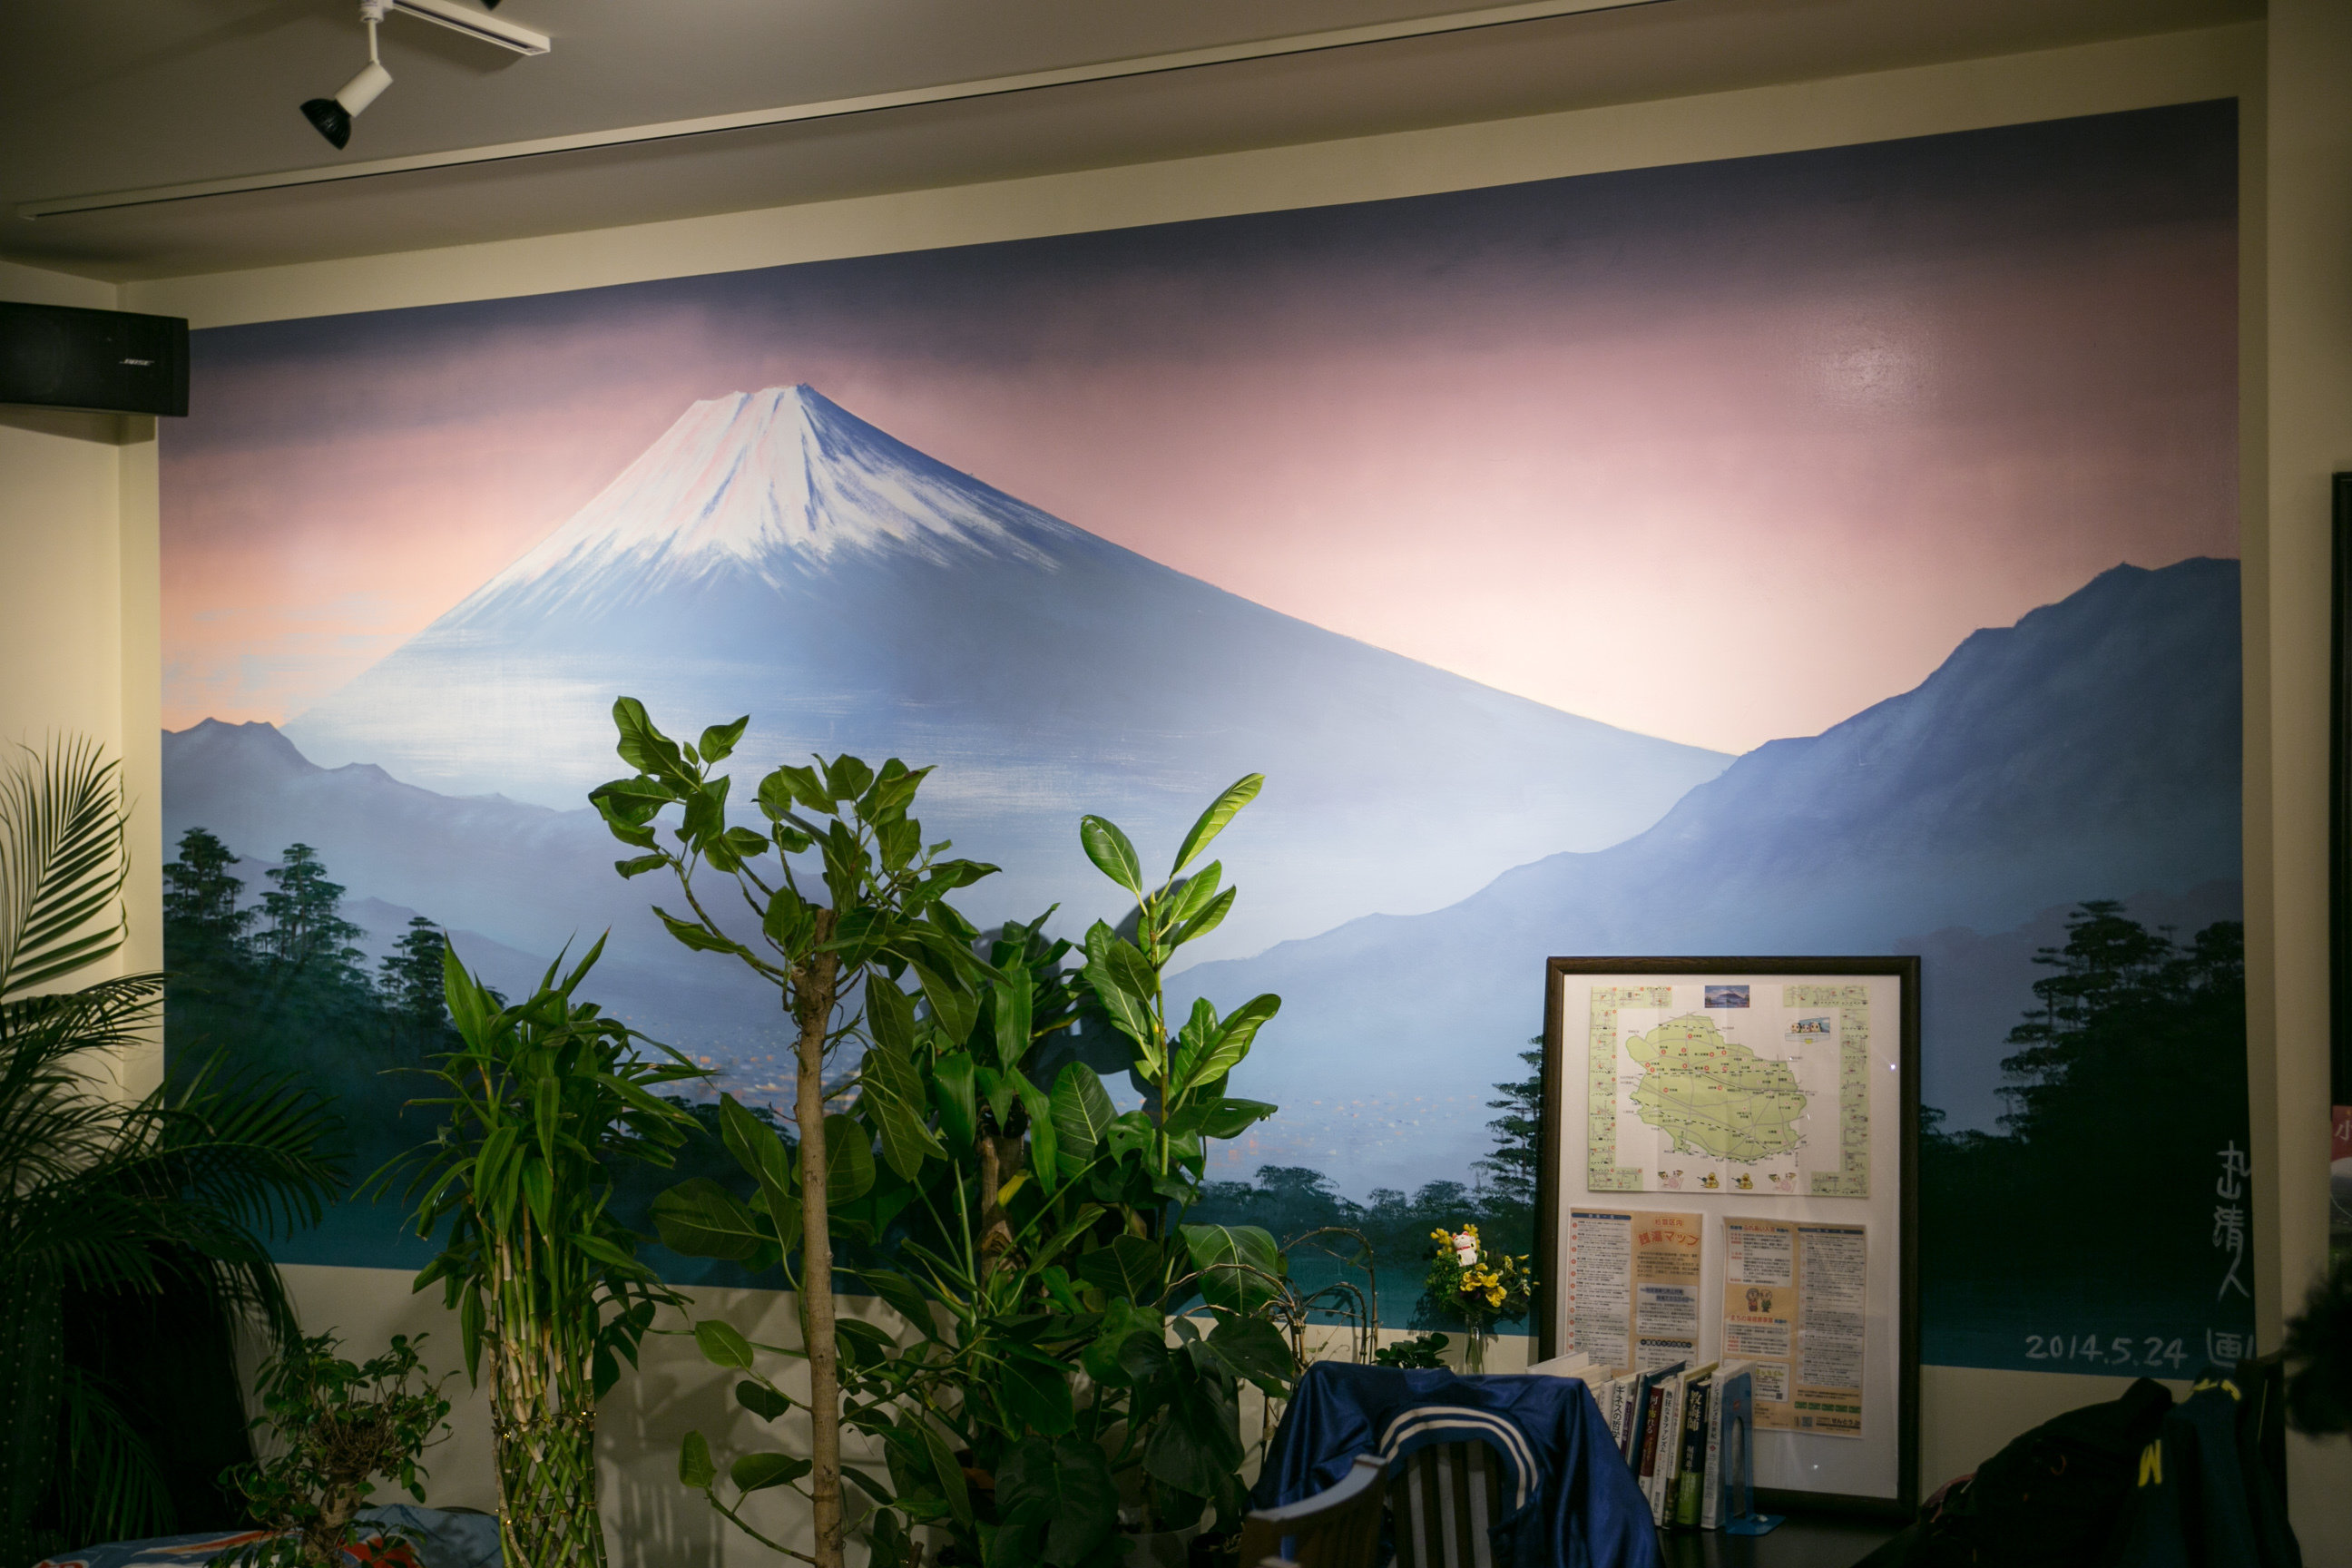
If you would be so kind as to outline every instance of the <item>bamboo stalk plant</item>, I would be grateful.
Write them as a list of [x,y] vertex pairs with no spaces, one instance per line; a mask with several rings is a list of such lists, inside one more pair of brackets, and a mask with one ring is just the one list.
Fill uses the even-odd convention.
[[667,1167],[695,1124],[689,1112],[655,1092],[702,1071],[573,995],[603,952],[602,939],[568,974],[551,965],[534,995],[509,1006],[444,949],[446,1000],[462,1045],[427,1069],[444,1092],[412,1102],[446,1110],[436,1138],[377,1173],[379,1192],[405,1170],[418,1235],[430,1238],[448,1227],[443,1251],[415,1279],[419,1291],[437,1282],[458,1318],[467,1376],[478,1384],[488,1358],[503,1558],[513,1568],[601,1568],[606,1558],[596,1500],[593,1444],[596,1405],[635,1355],[658,1306],[682,1302],[635,1254],[638,1237],[609,1211],[615,1168],[634,1160]]

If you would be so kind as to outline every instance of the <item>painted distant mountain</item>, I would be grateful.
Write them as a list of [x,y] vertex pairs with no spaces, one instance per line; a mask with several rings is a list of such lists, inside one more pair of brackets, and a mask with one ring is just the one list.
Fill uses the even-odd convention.
[[1827,954],[1928,951],[1923,975],[1923,1055],[1932,1061],[1969,1046],[1992,1019],[1973,992],[1998,985],[1996,1006],[2031,1002],[2032,944],[2012,940],[1988,956],[1961,940],[1968,933],[2006,933],[2086,899],[2158,896],[2161,914],[2233,915],[2241,870],[2239,574],[2236,562],[2199,559],[2155,571],[2119,566],[2009,628],[1976,632],[1923,684],[1811,739],[1776,741],[1743,757],[1636,838],[1597,853],[1555,855],[1509,872],[1473,898],[1429,915],[1363,918],[1310,941],[1284,942],[1255,959],[1202,964],[1183,978],[1222,1004],[1273,990],[1286,1005],[1238,1079],[1240,1091],[1288,1105],[1325,1104],[1319,1121],[1271,1121],[1249,1158],[1319,1165],[1347,1192],[1413,1168],[1459,1173],[1487,1146],[1484,1086],[1518,1072],[1511,1055],[1541,1027],[1543,961],[1549,955]]
[[[1165,853],[1213,792],[1247,771],[1267,774],[1266,792],[1220,847],[1244,894],[1214,952],[1245,952],[1377,910],[1404,914],[1449,905],[1540,852],[1599,849],[1638,834],[1728,759],[1546,708],[1274,612],[1116,546],[942,465],[800,385],[699,402],[572,520],[383,661],[286,727],[302,755],[330,770],[360,763],[444,796],[486,795],[566,809],[618,772],[608,710],[615,695],[634,694],[677,733],[751,712],[740,771],[842,751],[940,765],[920,815],[964,852],[1008,868],[966,898],[976,919],[1031,914],[1059,900],[1074,915],[1109,911],[1108,885],[1079,857],[1076,818],[1090,810],[1121,822],[1153,858]],[[643,900],[616,880],[584,909],[612,911]],[[454,878],[546,874],[455,868]]]

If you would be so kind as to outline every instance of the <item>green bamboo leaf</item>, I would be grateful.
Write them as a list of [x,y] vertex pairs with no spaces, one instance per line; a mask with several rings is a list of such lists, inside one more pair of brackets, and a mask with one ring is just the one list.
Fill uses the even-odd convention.
[[1227,825],[1231,819],[1258,794],[1264,783],[1263,774],[1251,773],[1234,783],[1202,814],[1180,846],[1170,875],[1179,874]]
[[682,1440],[679,1456],[678,1473],[681,1483],[692,1489],[708,1491],[715,1480],[717,1473],[707,1440],[699,1431],[689,1431]]
[[698,1345],[708,1361],[719,1367],[740,1371],[750,1371],[754,1362],[753,1351],[746,1337],[730,1324],[717,1320],[705,1320],[695,1322],[693,1332]]
[[665,854],[655,853],[614,862],[616,871],[625,879],[633,879],[637,876],[659,869],[670,863],[670,857]]
[[484,1329],[484,1310],[479,1288],[466,1289],[461,1295],[460,1314],[460,1333],[467,1378],[470,1385],[478,1386],[478,1370],[481,1343]]
[[1116,825],[1098,816],[1087,815],[1081,817],[1080,829],[1082,847],[1088,858],[1105,875],[1139,899],[1142,895],[1140,860],[1129,838]]

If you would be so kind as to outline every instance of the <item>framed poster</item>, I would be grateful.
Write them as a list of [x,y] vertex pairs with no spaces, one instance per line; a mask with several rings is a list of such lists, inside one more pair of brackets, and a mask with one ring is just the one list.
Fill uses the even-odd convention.
[[1581,1351],[1617,1373],[1744,1360],[1754,1375],[1758,1506],[1910,1515],[1916,1510],[1918,1362],[1916,1179],[1918,1117],[1919,958],[1881,957],[1552,958],[1548,961],[1538,1190],[1536,1330],[1543,1357]]

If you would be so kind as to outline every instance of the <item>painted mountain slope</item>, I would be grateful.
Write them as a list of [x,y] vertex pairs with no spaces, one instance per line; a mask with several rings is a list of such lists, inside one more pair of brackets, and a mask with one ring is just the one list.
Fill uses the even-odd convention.
[[[1245,1067],[1244,1091],[1287,1104],[1331,1095],[1335,1081],[1393,1109],[1436,1085],[1485,1084],[1516,1073],[1512,1055],[1541,1026],[1543,960],[1554,954],[1888,953],[1949,928],[2006,932],[2049,909],[2092,898],[2174,894],[2240,879],[2241,705],[2237,563],[2193,559],[2157,572],[2120,566],[2010,628],[1976,632],[1923,684],[1813,738],[1775,742],[1743,757],[1633,840],[1595,854],[1559,854],[1513,870],[1463,903],[1424,916],[1365,918],[1310,941],[1286,942],[1254,959],[1201,965],[1185,983],[1223,1004],[1265,990],[1285,996],[1283,1019]],[[1392,1181],[1397,1140],[1409,1140],[1430,1168],[1461,1167],[1485,1149],[1483,1095],[1460,1095],[1393,1140],[1313,1138],[1296,1151],[1265,1145],[1259,1154],[1321,1164],[1348,1191],[1360,1182]],[[1923,972],[1924,1057],[1939,1052],[1937,971]]]
[[[1558,712],[1273,612],[1105,542],[915,451],[803,385],[699,402],[580,513],[384,661],[287,727],[305,755],[329,767],[364,762],[433,791],[570,806],[615,772],[608,708],[621,692],[644,699],[658,721],[685,731],[750,710],[743,770],[838,750],[940,764],[922,815],[967,853],[1008,868],[971,897],[976,917],[1032,914],[1056,900],[1090,913],[1111,905],[1076,848],[1076,817],[1091,810],[1122,822],[1146,847],[1171,845],[1210,794],[1247,771],[1268,775],[1265,797],[1235,827],[1225,858],[1247,886],[1220,950],[1242,952],[1375,910],[1429,910],[1465,897],[1536,849],[1597,849],[1642,831],[1727,759]],[[1471,780],[1481,806],[1465,817],[1453,804]]]

